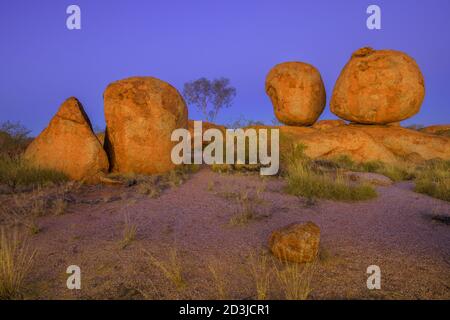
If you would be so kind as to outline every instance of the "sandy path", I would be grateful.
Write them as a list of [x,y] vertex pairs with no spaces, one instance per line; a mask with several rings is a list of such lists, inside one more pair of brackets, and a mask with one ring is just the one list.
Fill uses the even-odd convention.
[[[253,285],[246,264],[246,253],[266,248],[268,238],[272,230],[294,222],[314,221],[322,230],[321,242],[322,256],[313,280],[311,298],[318,299],[342,298],[435,299],[450,298],[450,226],[432,220],[426,215],[437,214],[450,215],[450,204],[411,191],[411,185],[407,183],[378,188],[379,198],[370,201],[351,203],[324,201],[308,205],[304,200],[282,193],[283,181],[275,178],[263,180],[256,176],[221,175],[204,168],[179,188],[165,191],[159,199],[153,199],[137,194],[133,188],[117,187],[89,187],[80,196],[83,200],[119,196],[120,200],[87,204],[79,203],[71,205],[64,216],[42,218],[39,222],[44,230],[32,238],[39,251],[37,262],[29,282],[33,285],[29,296],[42,298],[217,298],[207,267],[211,263],[219,268],[225,279],[229,298],[245,299],[253,297]],[[187,288],[180,293],[150,264],[144,250],[158,257],[164,257],[171,248],[177,248],[182,261]],[[258,207],[259,219],[242,226],[230,226],[229,221],[237,209],[236,201],[227,197],[232,192],[247,191],[254,195],[258,189],[262,190]],[[138,228],[136,240],[123,250],[117,244],[122,237],[124,215],[128,214]],[[67,290],[65,269],[73,263],[82,268],[82,290],[76,292]],[[366,268],[374,263],[382,270],[382,291],[369,291],[366,286]],[[271,298],[281,298],[280,293],[274,289]]]

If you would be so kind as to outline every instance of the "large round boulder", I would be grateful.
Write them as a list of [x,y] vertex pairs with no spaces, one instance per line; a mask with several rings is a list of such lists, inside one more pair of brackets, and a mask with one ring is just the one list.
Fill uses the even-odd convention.
[[72,97],[66,100],[60,107],[57,113],[50,122],[48,126],[28,147],[25,152],[24,157],[31,164],[38,167],[60,171],[64,173],[70,178],[76,180],[82,180],[89,183],[97,183],[108,171],[109,166],[107,156],[101,144],[93,132],[91,124],[81,104],[77,99]]
[[167,172],[175,167],[171,159],[171,151],[176,142],[171,142],[171,135],[174,130],[180,128],[187,129],[188,119],[188,110],[182,97],[176,89],[168,83],[152,77],[134,77],[115,82],[109,85],[104,93],[105,118],[107,126],[105,144],[105,149],[107,150],[113,172],[130,173],[155,174]]
[[273,104],[277,119],[284,124],[298,126],[308,126],[315,123],[323,111],[326,103],[326,94],[323,82],[320,73],[315,67],[309,64],[300,62],[287,62],[276,65],[269,73],[266,79],[265,89]]
[[381,50],[377,51],[370,48],[362,48],[355,52],[339,76],[334,89],[331,102],[331,111],[342,119],[363,124],[386,124],[401,121],[409,118],[418,113],[422,104],[425,95],[424,78],[415,60],[403,52],[391,50]]

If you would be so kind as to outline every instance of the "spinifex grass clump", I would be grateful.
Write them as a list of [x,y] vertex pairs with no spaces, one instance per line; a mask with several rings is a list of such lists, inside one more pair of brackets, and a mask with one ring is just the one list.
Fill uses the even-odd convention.
[[239,194],[237,199],[238,207],[237,211],[230,219],[230,225],[235,226],[248,224],[250,221],[256,218],[258,214],[257,211],[257,200],[249,196],[248,192],[244,192]]
[[299,265],[301,264],[294,263],[284,262],[282,268],[275,265],[275,275],[278,282],[286,300],[306,300],[311,292],[311,281],[314,274],[317,268],[317,262],[310,263]]
[[256,300],[268,300],[269,296],[270,285],[272,272],[272,267],[269,263],[271,260],[267,255],[263,254],[258,254],[250,253],[248,260],[249,269],[255,285]]
[[197,165],[181,165],[164,174],[157,174],[151,175],[128,173],[113,173],[108,176],[110,180],[130,186],[137,186],[137,192],[144,195],[148,195],[151,198],[157,198],[161,195],[163,191],[169,188],[175,188],[181,185],[188,180],[191,175],[197,172],[201,167]]
[[414,170],[413,166],[387,164],[381,161],[372,161],[361,163],[357,163],[353,161],[350,157],[344,155],[337,158],[331,161],[339,168],[353,171],[362,172],[368,172],[381,174],[388,177],[394,181],[400,181],[411,180],[414,176]]
[[0,231],[0,300],[7,299],[18,299],[22,298],[23,294],[24,281],[32,266],[35,255],[35,251],[30,250],[26,241],[18,237],[17,233],[9,234],[2,228]]
[[450,201],[450,161],[445,161],[433,160],[418,168],[415,181],[416,183],[415,191],[429,195],[433,197],[447,201]]
[[226,275],[224,271],[224,265],[219,262],[221,261],[214,259],[207,266],[212,278],[212,284],[215,288],[217,297],[220,300],[225,300],[228,298],[227,283]]
[[2,156],[0,159],[0,184],[4,184],[14,189],[18,187],[38,187],[61,183],[67,181],[67,177],[63,173],[53,170],[33,167],[24,160],[19,158],[14,158],[6,156]]
[[300,145],[295,145],[290,153],[284,160],[288,185],[287,188],[288,193],[309,198],[317,198],[337,200],[347,201],[366,200],[377,197],[376,191],[368,184],[354,185],[350,184],[337,170],[333,174],[320,171],[315,169],[313,163],[304,154],[304,147]]

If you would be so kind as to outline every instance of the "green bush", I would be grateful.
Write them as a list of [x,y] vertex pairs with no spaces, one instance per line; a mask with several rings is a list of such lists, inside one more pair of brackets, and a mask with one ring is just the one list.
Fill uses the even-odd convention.
[[426,194],[436,198],[441,199],[446,201],[450,201],[450,161],[437,160],[433,160],[428,162],[424,165],[418,168],[415,181],[416,182],[415,191],[417,192]]
[[68,180],[66,175],[60,172],[54,170],[48,169],[37,168],[30,165],[25,161],[19,158],[13,158],[6,156],[0,157],[0,184],[4,184],[14,189],[18,187],[37,187],[44,186],[56,183],[61,183]]
[[18,122],[14,123],[7,121],[0,124],[0,156],[5,156],[14,157],[18,156],[23,153],[28,145],[32,139],[28,136],[31,131],[27,129]]
[[287,192],[291,194],[308,198],[317,198],[347,201],[367,200],[377,197],[376,191],[369,185],[364,184],[358,185],[352,185],[337,171],[333,175],[314,170],[313,166],[313,162],[308,159],[304,154],[304,146],[298,145],[292,149],[290,154],[284,160],[286,167],[286,175],[288,184],[287,188]]
[[381,161],[372,161],[361,163],[357,163],[353,161],[350,157],[346,156],[341,156],[332,160],[339,168],[359,172],[368,172],[381,174],[388,177],[394,181],[401,181],[410,180],[414,178],[414,168],[405,165],[403,166],[398,165],[387,164]]

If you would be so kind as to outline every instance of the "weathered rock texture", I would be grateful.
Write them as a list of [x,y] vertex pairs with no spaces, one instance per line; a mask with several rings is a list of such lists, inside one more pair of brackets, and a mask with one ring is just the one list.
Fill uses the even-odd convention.
[[320,239],[320,228],[312,222],[309,222],[305,224],[294,224],[282,229],[273,232],[270,237],[269,242],[270,249],[275,256],[282,260],[286,260],[301,263],[306,263],[314,261],[318,254]]
[[334,158],[343,155],[347,155],[357,162],[380,161],[393,164],[407,161],[417,163],[436,158],[450,160],[450,138],[442,136],[427,134],[401,127],[376,125],[359,125],[351,124],[322,130],[318,130],[313,128],[305,128],[288,126],[280,127],[282,139],[282,145],[287,145],[292,143],[296,144],[300,143],[306,146],[305,154],[312,158]]
[[323,120],[316,122],[312,127],[315,129],[324,130],[340,126],[342,126],[346,125],[345,121],[341,120]]
[[166,82],[150,77],[135,77],[118,81],[109,85],[104,93],[105,115],[107,126],[105,145],[110,161],[113,172],[151,174],[167,172],[175,167],[171,160],[171,150],[175,143],[171,141],[171,133],[178,128],[187,128],[188,120],[188,113],[186,105],[182,97],[176,89]]
[[50,122],[48,126],[28,147],[24,156],[31,164],[43,168],[47,168],[57,170],[63,172],[70,178],[76,180],[83,180],[89,183],[95,183],[107,173],[109,166],[107,156],[100,143],[94,133],[90,122],[81,104],[77,99],[72,97],[66,100],[60,107],[57,113]]
[[377,51],[370,48],[362,48],[355,52],[339,76],[334,89],[331,102],[331,111],[342,119],[364,124],[384,124],[401,121],[409,118],[418,113],[422,104],[425,94],[424,79],[420,70],[414,59],[402,52],[390,50],[383,50]]
[[300,126],[306,126],[314,124],[322,113],[326,103],[326,95],[324,85],[320,73],[314,66],[300,62],[286,62],[275,66],[269,73],[266,79],[265,89],[273,104],[277,119],[284,124]]
[[431,134],[441,135],[450,136],[450,125],[436,125],[432,126],[426,127],[420,130],[420,132]]

